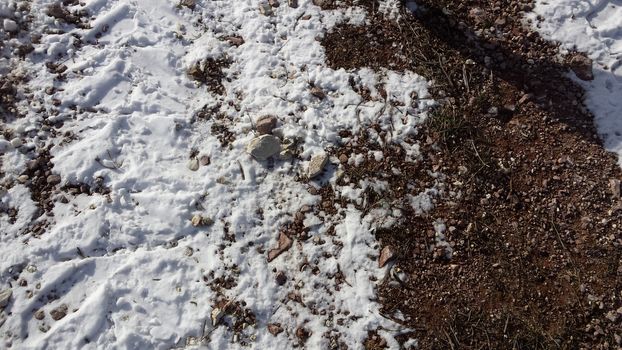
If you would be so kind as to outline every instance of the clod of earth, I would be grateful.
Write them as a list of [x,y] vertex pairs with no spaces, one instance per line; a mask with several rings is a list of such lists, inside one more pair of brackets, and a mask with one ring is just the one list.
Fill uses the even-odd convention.
[[269,323],[267,327],[269,332],[273,335],[276,336],[280,333],[283,332],[283,328],[282,328],[280,323]]
[[53,320],[57,321],[63,318],[67,315],[68,310],[68,306],[64,304],[50,311],[50,314]]
[[570,67],[572,71],[576,74],[579,79],[586,81],[590,81],[594,79],[592,67],[592,63],[593,63],[591,59],[582,54],[575,54],[570,61]]
[[277,137],[270,135],[262,135],[255,138],[248,144],[246,151],[257,160],[262,161],[266,160],[270,157],[275,155],[281,151],[281,145],[279,140]]
[[12,295],[12,289],[6,289],[0,292],[0,309],[3,309],[8,303]]
[[313,156],[309,163],[308,168],[308,175],[309,179],[311,179],[317,176],[322,172],[328,161],[328,155],[325,153],[321,153]]
[[256,123],[256,128],[257,132],[261,135],[272,134],[273,129],[275,128],[277,123],[277,118],[274,116],[270,115],[266,115],[259,118]]
[[392,246],[386,246],[382,249],[378,262],[378,264],[380,268],[384,267],[388,261],[389,262],[395,255],[395,252]]
[[192,158],[188,163],[188,168],[192,171],[197,171],[199,168],[199,160],[195,158]]
[[291,247],[293,242],[291,238],[288,237],[285,233],[281,232],[279,236],[278,244],[276,248],[272,249],[268,252],[268,262],[270,262],[287,250]]

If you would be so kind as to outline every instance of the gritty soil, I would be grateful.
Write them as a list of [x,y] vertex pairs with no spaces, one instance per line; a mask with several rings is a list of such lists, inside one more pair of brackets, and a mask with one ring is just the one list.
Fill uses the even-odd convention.
[[[401,148],[382,146],[369,141],[368,130],[334,153],[344,160],[360,148],[384,150],[384,160],[368,159],[357,167],[344,163],[345,179],[355,183],[361,178],[379,178],[390,183],[386,194],[368,193],[367,210],[384,204],[402,210],[402,220],[391,228],[377,230],[376,235],[382,247],[390,246],[394,254],[393,265],[378,291],[384,315],[412,330],[420,349],[616,349],[621,345],[622,249],[622,203],[615,187],[622,174],[614,156],[604,151],[593,125],[593,117],[583,105],[583,91],[567,77],[569,59],[559,57],[557,48],[523,26],[522,14],[533,6],[530,1],[418,1],[426,7],[416,14],[403,10],[400,19],[388,19],[378,12],[374,0],[354,2],[325,2],[325,10],[343,6],[363,6],[371,13],[365,27],[342,24],[322,39],[330,67],[352,69],[363,67],[412,70],[435,82],[432,93],[441,103],[416,139],[422,147],[418,162],[405,163]],[[432,211],[420,216],[404,203],[406,194],[416,195],[436,181],[425,169],[443,173],[444,188]],[[445,236],[452,249],[434,248],[436,219],[446,224]],[[384,342],[372,332],[364,345],[369,349],[384,348]],[[325,201],[332,200],[329,191],[320,191]],[[366,87],[359,88],[364,99]]]

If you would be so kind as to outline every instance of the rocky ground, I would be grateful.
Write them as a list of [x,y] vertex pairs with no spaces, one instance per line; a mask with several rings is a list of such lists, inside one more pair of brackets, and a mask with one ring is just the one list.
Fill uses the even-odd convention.
[[[151,283],[137,285],[158,295],[146,313],[165,320],[167,306],[188,315],[189,322],[167,324],[159,346],[191,347],[206,345],[219,347],[286,346],[307,348],[532,349],[622,349],[622,170],[615,155],[606,151],[585,102],[583,88],[569,77],[569,72],[586,81],[593,79],[592,61],[581,51],[561,55],[557,44],[545,40],[526,23],[532,0],[394,1],[356,0],[271,1],[252,8],[264,18],[278,17],[284,24],[260,22],[248,35],[243,22],[205,25],[226,17],[227,8],[208,18],[211,4],[185,0],[177,7],[198,30],[191,35],[178,25],[181,48],[198,56],[201,31],[216,33],[219,51],[184,66],[183,76],[211,97],[182,100],[186,89],[171,98],[171,126],[191,142],[174,142],[164,135],[160,139],[181,152],[158,159],[167,162],[185,151],[180,171],[146,184],[119,175],[149,160],[124,157],[127,148],[144,151],[133,142],[102,152],[93,161],[100,171],[74,171],[60,159],[83,151],[74,145],[93,134],[94,145],[123,135],[87,133],[109,124],[79,124],[107,113],[121,113],[144,100],[116,108],[86,103],[62,88],[84,66],[67,70],[67,60],[47,57],[46,72],[55,82],[40,92],[42,107],[23,108],[34,87],[27,82],[36,75],[19,64],[38,47],[41,33],[29,32],[33,19],[27,2],[20,2],[4,22],[2,53],[8,63],[1,73],[0,176],[0,196],[28,194],[32,207],[5,200],[0,207],[0,215],[12,232],[1,237],[5,246],[17,239],[51,259],[30,261],[12,255],[1,271],[0,304],[0,325],[5,345],[104,346],[124,338],[109,327],[133,317],[121,314],[130,306],[94,301],[76,291],[80,285],[107,300],[141,299],[146,294],[123,294],[134,285],[117,282],[95,290],[81,280],[140,280],[144,270]],[[96,34],[73,35],[75,52],[105,36],[108,28],[91,19],[78,1],[64,1],[44,6],[59,28],[100,29]],[[243,50],[268,38],[277,44],[257,50],[277,58],[270,73],[275,83],[249,88],[241,62],[256,64]],[[156,235],[154,239],[108,238],[110,243],[93,243],[74,233],[86,222],[101,218],[120,235]],[[175,203],[144,215],[156,221],[169,212],[182,218],[160,228],[135,218],[137,210],[126,212],[128,203],[148,202],[150,193]],[[71,344],[62,335],[73,323],[91,319],[81,311],[92,305],[111,315]],[[295,52],[280,56],[289,41],[306,40],[324,50],[320,68],[313,68],[314,60],[299,62]],[[160,308],[160,273],[181,296]],[[53,271],[67,261],[87,271],[83,279]],[[129,118],[127,131],[158,135],[158,129]],[[48,114],[34,128],[14,127],[34,113]],[[136,331],[134,345],[153,346],[153,337]],[[48,250],[45,240],[65,234],[71,238]],[[133,113],[150,115],[152,108],[146,103]],[[162,169],[155,166],[136,176],[148,177]],[[112,220],[116,215],[129,222],[132,230]],[[27,344],[29,331],[42,341]],[[429,92],[413,72],[430,82]],[[183,205],[167,194],[181,193]],[[157,84],[145,88],[145,95],[161,87]],[[141,263],[124,265],[129,256]],[[177,110],[180,99],[191,106]],[[174,186],[158,192],[169,179]],[[179,187],[177,177],[189,184]],[[56,35],[51,28],[43,36]]]

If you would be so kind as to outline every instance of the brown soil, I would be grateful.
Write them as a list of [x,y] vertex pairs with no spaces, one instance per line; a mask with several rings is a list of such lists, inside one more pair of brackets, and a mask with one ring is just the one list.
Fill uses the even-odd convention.
[[[611,179],[622,179],[622,174],[614,156],[604,151],[594,128],[592,118],[583,105],[581,89],[564,76],[568,68],[556,57],[557,48],[521,26],[521,11],[531,9],[530,1],[421,1],[428,9],[416,15],[403,11],[401,20],[390,20],[375,12],[374,0],[359,1],[371,13],[366,27],[341,25],[322,39],[328,62],[333,68],[354,69],[365,66],[377,69],[412,70],[436,82],[433,94],[443,105],[435,111],[417,139],[422,146],[422,156],[417,164],[405,163],[399,147],[385,149],[368,141],[365,133],[353,138],[359,145],[348,144],[334,153],[349,155],[361,147],[383,149],[386,157],[380,162],[370,159],[358,167],[345,165],[347,179],[379,178],[390,183],[390,190],[367,200],[370,206],[386,204],[401,208],[404,214],[398,226],[376,231],[382,247],[391,246],[396,253],[392,270],[378,291],[385,315],[412,329],[421,349],[612,349],[620,346],[622,331],[617,310],[621,307],[622,260],[622,204],[609,183]],[[445,188],[434,209],[426,215],[418,215],[404,202],[407,194],[416,195],[435,181],[425,171],[431,169],[444,173]],[[433,223],[439,218],[446,226],[445,236],[454,253],[434,246],[435,235]],[[377,337],[365,343],[370,348],[379,348]],[[391,168],[399,168],[401,176],[395,176]],[[494,33],[481,29],[495,27]],[[340,3],[330,2],[330,9]]]

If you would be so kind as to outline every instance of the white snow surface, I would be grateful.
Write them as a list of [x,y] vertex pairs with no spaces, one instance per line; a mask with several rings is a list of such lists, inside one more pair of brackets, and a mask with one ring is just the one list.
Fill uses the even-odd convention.
[[[545,38],[559,42],[564,51],[577,50],[586,53],[594,62],[594,80],[586,82],[575,77],[575,80],[585,88],[587,106],[595,116],[595,122],[599,132],[603,138],[605,146],[608,150],[618,154],[621,167],[622,165],[622,1],[616,0],[537,0],[534,11],[528,15],[532,22],[533,27],[542,34]],[[536,18],[540,14],[540,21]]]
[[[410,158],[418,156],[418,145],[407,143],[434,102],[429,98],[427,81],[411,72],[376,72],[366,69],[350,72],[328,68],[318,39],[339,22],[365,23],[365,10],[322,11],[309,0],[298,0],[299,8],[290,8],[284,0],[271,17],[259,13],[259,0],[229,1],[198,0],[194,11],[169,0],[85,0],[69,9],[88,11],[92,19],[90,29],[80,29],[46,16],[46,8],[56,0],[32,0],[33,29],[44,33],[33,54],[13,66],[28,72],[31,97],[18,105],[25,117],[7,124],[26,144],[17,150],[2,140],[2,173],[14,180],[25,170],[29,150],[52,144],[53,172],[61,175],[61,185],[80,183],[93,184],[99,176],[110,189],[110,195],[63,194],[69,203],[56,200],[52,216],[41,215],[27,187],[18,184],[0,194],[0,206],[18,209],[15,223],[0,214],[0,289],[11,286],[14,295],[6,309],[7,321],[0,326],[0,348],[55,349],[134,349],[183,347],[285,349],[297,344],[296,328],[302,326],[312,332],[304,347],[311,349],[329,348],[338,341],[358,350],[370,330],[379,330],[392,349],[400,347],[392,337],[405,329],[380,316],[374,288],[387,271],[376,266],[379,247],[371,232],[383,214],[377,210],[366,217],[353,206],[339,208],[337,216],[321,211],[305,215],[312,239],[298,242],[270,263],[266,253],[277,245],[279,232],[303,205],[318,206],[320,197],[309,194],[306,184],[295,179],[304,173],[311,156],[343,141],[337,133],[344,128],[355,133],[375,121],[384,126],[394,142],[406,147]],[[257,162],[245,153],[245,146],[254,136],[251,122],[266,113],[278,116],[277,136],[298,140],[304,161]],[[233,64],[224,70],[226,94],[218,96],[189,79],[185,71],[196,62],[225,55]],[[236,332],[222,324],[213,326],[210,315],[220,300],[243,302],[256,316],[256,323]],[[216,118],[195,119],[197,110],[221,103],[225,123],[236,139],[224,148],[211,130]],[[187,166],[192,148],[211,158],[211,163],[192,172]],[[339,166],[331,164],[313,186],[334,186]],[[350,87],[349,78],[369,86],[375,100],[366,102]],[[56,137],[40,130],[42,117],[65,123]],[[401,110],[388,108],[377,92],[375,84],[384,84],[389,97],[404,104]],[[46,61],[67,65],[66,80],[58,80],[45,66]],[[359,204],[362,184],[344,188],[343,196]],[[235,284],[218,292],[209,287],[218,278],[234,277]],[[195,214],[214,220],[213,226],[195,227],[190,222]],[[68,306],[67,316],[54,322],[49,311],[61,305]],[[46,232],[36,237],[29,230],[30,224],[48,221]],[[266,330],[267,323],[280,323],[285,331],[275,337]],[[321,101],[310,93],[310,82],[324,91],[327,97]],[[230,45],[225,37],[236,34],[245,40],[240,47]],[[284,271],[288,280],[282,287],[275,283],[275,271]],[[300,294],[303,304],[288,299],[289,292]],[[61,143],[68,130],[78,137]],[[33,315],[42,309],[46,317],[39,321]],[[50,96],[44,90],[52,85],[57,90]],[[27,286],[18,286],[17,279],[27,281]],[[382,153],[369,155],[381,160]]]

